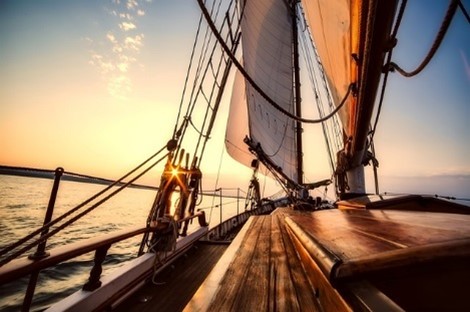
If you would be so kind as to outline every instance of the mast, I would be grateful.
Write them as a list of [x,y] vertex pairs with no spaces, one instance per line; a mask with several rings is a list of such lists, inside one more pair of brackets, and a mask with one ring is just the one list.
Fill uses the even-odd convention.
[[[295,113],[297,117],[301,117],[301,102],[300,79],[299,54],[298,47],[298,30],[297,21],[296,6],[299,0],[292,0],[292,18],[293,40],[293,55],[294,77],[294,87],[295,109]],[[299,185],[303,185],[303,157],[302,134],[303,131],[301,121],[296,121],[296,131],[297,161],[297,181]]]

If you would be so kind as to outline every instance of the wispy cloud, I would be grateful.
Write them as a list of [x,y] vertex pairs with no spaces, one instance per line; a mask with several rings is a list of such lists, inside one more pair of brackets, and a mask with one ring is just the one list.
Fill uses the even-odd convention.
[[463,62],[465,71],[467,75],[468,80],[470,83],[470,65],[464,51],[462,50],[460,50],[460,54]]
[[129,75],[132,68],[138,61],[138,56],[141,49],[144,45],[144,34],[138,29],[138,19],[146,14],[141,2],[152,2],[148,0],[112,0],[112,8],[104,8],[115,23],[113,27],[100,37],[94,38],[89,37],[85,38],[86,42],[91,46],[91,56],[89,62],[92,66],[96,67],[107,84],[107,90],[109,94],[118,99],[127,99],[132,91],[132,81]]
[[125,48],[130,50],[139,51],[141,46],[143,45],[142,40],[143,42],[144,35],[142,34],[131,37],[126,37],[124,42],[125,46]]
[[130,22],[123,22],[119,24],[120,29],[126,31],[133,30],[131,29],[136,29],[136,25]]

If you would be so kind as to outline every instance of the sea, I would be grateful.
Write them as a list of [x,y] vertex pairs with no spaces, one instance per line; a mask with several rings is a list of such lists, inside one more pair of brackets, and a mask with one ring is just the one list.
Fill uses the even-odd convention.
[[[53,183],[53,179],[4,175],[0,175],[0,250],[42,226]],[[132,228],[138,226],[145,226],[148,213],[156,195],[156,190],[140,188],[126,188],[120,193],[47,241],[47,249],[87,239],[118,230]],[[31,311],[40,311],[80,289],[88,279],[90,270],[93,265],[93,252],[40,271]],[[105,188],[106,185],[62,180],[60,183],[54,210],[53,218],[63,214]],[[212,227],[236,214],[239,210],[244,209],[244,201],[234,198],[224,198],[204,196],[198,208],[206,211],[206,217]],[[108,251],[103,267],[103,276],[122,265],[128,260],[136,257],[141,239],[141,235],[114,245]],[[0,286],[0,311],[20,311],[29,277],[25,277]],[[26,254],[34,253],[34,249]],[[197,227],[197,221],[192,225]]]

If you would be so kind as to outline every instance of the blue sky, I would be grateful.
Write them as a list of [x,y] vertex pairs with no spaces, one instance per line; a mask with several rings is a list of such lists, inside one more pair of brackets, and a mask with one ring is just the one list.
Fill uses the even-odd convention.
[[[114,178],[127,171],[165,143],[171,134],[199,14],[196,1],[181,0],[167,1],[70,1],[48,0],[39,1],[3,0],[0,5],[0,164],[46,168],[64,166],[67,170]],[[376,137],[376,147],[380,165],[379,172],[384,178],[383,187],[397,189],[396,183],[387,184],[387,177],[470,176],[470,28],[459,10],[443,45],[427,69],[419,77],[407,79],[392,73]],[[410,1],[398,37],[398,41],[393,60],[406,69],[414,68],[424,56],[431,44],[446,9],[447,1]],[[217,124],[207,163],[216,165],[221,152],[225,121],[223,116]],[[329,167],[324,152],[306,171],[308,182],[329,177]],[[239,166],[225,155],[223,166],[227,172],[249,178],[250,171]],[[217,165],[206,168],[209,173],[215,173]],[[470,190],[468,177],[461,185]],[[225,114],[228,109],[226,100],[221,113]],[[462,1],[469,10],[470,1]]]

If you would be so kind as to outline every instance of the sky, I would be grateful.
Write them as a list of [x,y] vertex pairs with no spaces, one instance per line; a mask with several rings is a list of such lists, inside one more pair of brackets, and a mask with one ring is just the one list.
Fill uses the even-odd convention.
[[[160,148],[171,137],[199,14],[196,1],[125,0],[117,1],[1,0],[0,9],[0,164],[50,169],[61,166],[69,171],[110,178],[118,178]],[[470,27],[459,10],[441,47],[429,66],[418,77],[407,79],[391,73],[375,140],[383,191],[414,191],[435,193],[445,179],[447,187],[442,193],[470,197],[470,68]],[[408,8],[398,35],[398,44],[393,59],[404,68],[411,69],[417,66],[431,45],[447,6],[447,1],[408,1]],[[206,176],[213,180],[219,168],[219,158],[223,154],[222,171],[229,175],[228,183],[247,185],[251,172],[231,159],[223,150],[223,140],[229,96],[222,103],[220,115],[202,166]],[[306,180],[310,182],[331,177],[322,139],[318,135],[307,142]],[[307,126],[306,134],[318,132],[320,126]],[[143,182],[155,184],[160,178],[155,174]],[[470,1],[462,1],[469,10]]]

